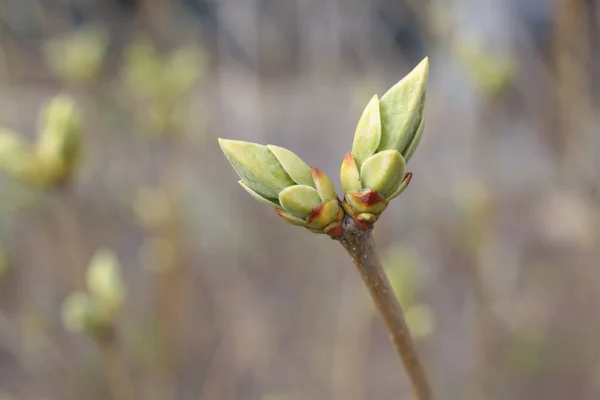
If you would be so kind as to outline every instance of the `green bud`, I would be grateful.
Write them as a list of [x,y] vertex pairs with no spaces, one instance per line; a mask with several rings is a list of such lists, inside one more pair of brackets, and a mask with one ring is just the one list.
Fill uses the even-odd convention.
[[66,329],[72,332],[79,333],[88,333],[94,331],[98,324],[95,315],[93,301],[91,297],[86,293],[80,292],[76,292],[69,295],[64,301],[62,305],[62,322]]
[[357,192],[362,189],[362,184],[360,178],[360,174],[356,163],[353,155],[350,151],[344,158],[340,172],[340,179],[342,187],[345,193]]
[[403,156],[407,156],[407,150],[415,139],[422,119],[426,93],[426,86],[429,69],[428,58],[426,58],[400,81],[385,93],[380,100],[380,107],[382,130],[381,139],[378,150],[398,150]]
[[359,169],[363,162],[374,154],[378,148],[380,144],[382,129],[381,124],[379,100],[376,94],[367,105],[357,125],[353,143],[352,152],[356,163]]
[[74,101],[70,98],[66,96],[57,96],[49,102],[40,115],[40,137],[36,149],[36,153],[46,168],[52,172],[52,179],[58,180],[70,176],[80,160],[82,144],[81,131],[81,127],[82,123],[80,114]]
[[422,118],[414,138],[404,153],[403,152],[406,163],[411,159],[419,144],[421,140],[424,129],[425,121],[425,115],[423,111]]
[[386,199],[374,191],[370,190],[352,193],[347,193],[345,197],[345,202],[352,207],[353,211],[347,213],[354,217],[361,213],[368,213],[378,215],[386,209],[387,203]]
[[400,153],[394,150],[386,150],[378,153],[365,161],[360,171],[361,180],[363,187],[375,191],[385,198],[391,195],[403,181],[405,173],[406,165],[404,159]]
[[264,197],[254,191],[245,184],[243,180],[238,181],[238,183],[254,198],[260,202],[267,205],[272,206],[272,207],[281,209],[282,208],[278,201],[272,200]]
[[298,184],[315,187],[311,170],[310,168],[302,159],[292,152],[284,148],[272,145],[265,146],[273,153],[281,165],[293,181]]
[[16,134],[3,129],[0,132],[0,170],[10,177],[24,184],[34,186],[39,186],[43,184],[45,180],[45,175],[39,161],[25,141],[21,140]]
[[285,221],[293,225],[306,227],[306,221],[303,219],[296,217],[293,216],[285,212],[284,210],[275,208],[274,211]]
[[322,201],[316,189],[305,185],[294,185],[283,190],[279,195],[279,201],[284,210],[293,216],[300,218],[305,218],[312,212],[313,208],[320,204]]
[[406,188],[410,182],[413,174],[411,172],[407,173],[406,173],[402,182],[397,188],[387,199],[388,203],[390,201],[402,193]]
[[87,272],[86,279],[86,283],[90,294],[98,303],[110,318],[119,309],[123,301],[125,294],[125,289],[120,274],[120,266],[115,254],[111,251],[104,249],[100,249],[94,254]]
[[78,30],[68,36],[51,39],[47,44],[44,49],[46,60],[53,72],[61,78],[74,83],[84,83],[90,81],[98,75],[101,69],[108,42],[108,36],[106,30],[95,27],[85,27]]
[[346,155],[340,170],[340,177],[345,196],[342,206],[360,227],[368,228],[375,222],[390,200],[398,196],[406,188],[413,174],[406,172],[406,164],[414,153],[421,139],[424,128],[424,107],[428,74],[428,59],[426,58],[399,82],[391,88],[378,100],[377,96],[373,97],[363,112],[356,129],[352,151]]
[[306,222],[308,227],[314,229],[323,229],[333,221],[337,220],[337,216],[340,210],[339,203],[338,199],[332,199],[324,202],[315,208],[307,218]]
[[218,140],[226,156],[242,180],[238,183],[255,199],[274,208],[275,212],[285,221],[291,224],[305,227],[313,232],[326,233],[332,236],[339,236],[341,232],[341,221],[343,217],[343,211],[340,206],[333,183],[323,172],[316,168],[310,167],[295,154],[287,149],[272,145],[265,146],[248,142],[220,139]]
[[311,167],[312,177],[317,191],[320,197],[323,201],[337,199],[337,195],[335,191],[335,188],[332,182],[327,175],[317,168]]
[[380,214],[384,211],[388,203],[385,198],[380,195],[375,191],[371,190],[362,190],[364,191],[350,193],[346,193],[342,205],[345,212],[354,219],[357,226],[362,229],[368,229],[378,219]]
[[219,143],[226,156],[238,174],[250,189],[264,197],[272,199],[277,199],[281,191],[287,187],[295,184],[273,153],[265,146],[248,142],[231,140],[219,139]]

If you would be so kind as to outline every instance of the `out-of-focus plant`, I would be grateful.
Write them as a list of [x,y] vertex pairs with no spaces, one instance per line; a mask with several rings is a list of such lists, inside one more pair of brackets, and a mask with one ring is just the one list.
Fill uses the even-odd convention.
[[460,221],[458,230],[454,227],[451,238],[456,246],[464,256],[472,284],[476,310],[478,360],[477,373],[474,377],[471,390],[474,391],[473,396],[480,397],[486,397],[491,390],[490,386],[493,373],[490,367],[489,361],[492,349],[496,348],[498,331],[492,309],[493,300],[492,293],[484,275],[484,255],[490,241],[491,230],[490,226],[494,204],[493,199],[489,191],[480,181],[465,181],[458,185],[454,194],[455,204],[459,211],[458,216]]
[[98,77],[101,71],[109,40],[108,32],[103,28],[96,26],[86,26],[64,35],[49,40],[45,45],[44,52],[46,63],[56,76],[65,81],[74,84],[88,84]]
[[290,400],[290,396],[283,394],[275,394],[269,393],[271,394],[266,394],[262,396],[261,396],[260,400]]
[[151,230],[156,230],[163,226],[174,218],[175,211],[167,193],[159,188],[151,187],[140,187],[137,191],[133,200],[132,208],[139,223],[145,228]]
[[0,170],[23,185],[39,188],[45,188],[62,183],[73,176],[81,159],[82,147],[82,128],[80,112],[73,99],[64,95],[59,95],[50,100],[40,113],[37,143],[33,146],[21,138],[17,134],[5,129],[0,130]]
[[141,112],[144,121],[150,124],[153,132],[164,133],[177,128],[181,119],[183,99],[202,75],[204,68],[204,56],[198,49],[190,46],[177,49],[165,56],[158,54],[153,46],[148,40],[139,39],[126,50],[124,58],[123,76],[128,87],[134,97],[143,103]]
[[[406,165],[418,146],[424,129],[424,110],[429,69],[428,58],[424,60],[380,98],[373,96],[359,120],[351,152],[346,155],[340,173],[341,182],[345,193],[343,202],[338,199],[331,181],[318,169],[309,167],[295,154],[283,148],[239,141],[219,139],[221,148],[241,179],[240,185],[255,199],[274,208],[275,212],[287,222],[305,227],[314,232],[325,233],[340,242],[352,258],[387,325],[398,353],[408,373],[416,398],[422,400],[434,399],[399,302],[374,249],[372,228],[390,201],[405,190],[413,174],[406,171]],[[427,312],[413,312],[412,319],[418,321]]]
[[0,279],[2,279],[6,274],[9,270],[10,266],[10,263],[8,255],[4,248],[0,245]]
[[63,325],[70,331],[78,333],[84,333],[97,340],[109,340],[114,323],[123,303],[126,292],[121,276],[121,268],[115,254],[107,249],[100,249],[94,255],[87,270],[86,279],[86,291],[74,292],[65,299],[62,309]]
[[432,309],[427,305],[418,301],[416,297],[421,288],[422,284],[418,274],[418,261],[415,255],[408,249],[398,246],[389,250],[383,257],[382,262],[385,268],[391,284],[397,297],[404,311],[407,324],[411,333],[416,340],[424,338],[430,335],[433,331],[435,327],[435,317]]
[[516,60],[509,54],[496,54],[486,49],[482,42],[474,37],[460,37],[454,41],[454,51],[456,56],[465,72],[476,88],[489,96],[494,96],[500,93],[507,88],[513,80],[517,70]]
[[463,222],[464,231],[462,235],[456,235],[455,239],[460,239],[460,245],[464,251],[471,253],[476,252],[481,249],[487,237],[487,228],[490,221],[493,203],[488,189],[479,182],[463,182],[458,186],[454,196],[456,205],[459,209],[461,221]]
[[89,264],[86,275],[85,290],[73,292],[64,299],[62,306],[62,321],[65,329],[74,333],[85,335],[94,341],[103,355],[106,365],[106,371],[113,399],[118,400],[133,400],[138,398],[124,359],[118,347],[119,339],[116,328],[117,320],[127,294],[126,287],[122,279],[120,264],[114,252],[104,247],[96,251]]
[[176,248],[172,238],[166,234],[169,226],[176,218],[174,205],[166,192],[159,188],[143,187],[139,189],[133,202],[133,210],[140,225],[146,229],[151,235],[145,239],[140,251],[141,264],[145,266],[149,270],[156,273],[163,273],[168,272],[174,268],[176,256],[175,254]]

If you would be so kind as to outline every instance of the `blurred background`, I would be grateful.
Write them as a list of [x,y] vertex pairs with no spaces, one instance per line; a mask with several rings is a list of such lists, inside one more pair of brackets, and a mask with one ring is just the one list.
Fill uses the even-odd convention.
[[[373,93],[382,94],[427,55],[431,63],[424,138],[408,169],[415,173],[409,190],[392,203],[374,230],[379,252],[405,310],[410,327],[439,399],[600,399],[600,389],[600,29],[600,2],[593,0],[286,0],[1,0],[0,5],[0,125],[21,142],[34,147],[43,126],[39,116],[49,100],[60,94],[73,98],[82,117],[83,156],[69,180],[41,189],[4,174],[0,175],[0,394],[2,400],[134,399],[267,400],[328,399],[335,400],[410,399],[410,388],[384,327],[350,259],[335,241],[283,223],[269,208],[251,199],[237,184],[237,177],[218,147],[217,137],[275,144],[290,149],[337,181],[341,159],[350,149],[357,119]],[[101,336],[76,323],[80,303],[65,300],[90,290],[88,266],[107,265],[120,289],[117,313]]]

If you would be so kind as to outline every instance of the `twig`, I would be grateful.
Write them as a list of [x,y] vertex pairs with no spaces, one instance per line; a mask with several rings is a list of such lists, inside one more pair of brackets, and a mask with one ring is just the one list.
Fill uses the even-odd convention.
[[354,222],[349,216],[345,216],[343,223],[343,235],[337,238],[351,256],[363,279],[375,303],[386,323],[392,340],[408,374],[415,395],[418,400],[433,400],[434,397],[423,367],[418,357],[414,343],[405,321],[401,307],[387,278],[375,251],[373,237],[370,230],[364,231],[358,228]]
[[116,337],[113,337],[114,331],[108,338],[96,338],[96,342],[104,359],[109,387],[113,400],[134,400],[136,397],[134,386],[126,366],[126,363],[116,341]]

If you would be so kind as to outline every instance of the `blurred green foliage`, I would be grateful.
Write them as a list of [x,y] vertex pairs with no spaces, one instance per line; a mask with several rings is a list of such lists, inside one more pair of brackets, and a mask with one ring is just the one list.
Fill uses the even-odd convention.
[[413,336],[416,340],[424,338],[430,335],[435,329],[435,316],[432,309],[429,306],[418,301],[418,294],[422,287],[422,282],[418,271],[419,261],[416,255],[413,251],[402,246],[395,246],[387,250],[382,257],[382,262],[391,284],[405,314],[405,318],[410,331]]
[[85,26],[66,34],[49,40],[45,45],[44,52],[47,64],[57,77],[67,82],[74,84],[87,84],[93,82],[99,75],[102,69],[105,56],[109,42],[109,35],[106,29],[96,26]]
[[463,36],[458,38],[454,42],[454,53],[468,77],[476,88],[488,96],[494,96],[500,93],[508,87],[512,82],[517,72],[517,66],[516,61],[511,54],[497,54],[491,51],[475,36]]
[[180,47],[165,55],[159,54],[149,40],[141,38],[132,43],[125,51],[122,75],[132,95],[143,104],[140,117],[142,121],[149,121],[149,133],[165,134],[170,131],[179,129],[183,111],[184,97],[204,73],[205,63],[203,54],[195,47]]
[[81,156],[82,146],[82,122],[80,112],[75,103],[71,98],[65,95],[58,95],[50,100],[42,109],[40,113],[38,132],[38,139],[35,147],[31,146],[17,134],[4,129],[0,130],[0,170],[20,183],[28,186],[43,188],[60,183],[69,178],[74,174]]
[[10,269],[10,262],[9,257],[4,247],[0,245],[0,279],[1,279],[7,274]]
[[100,249],[94,255],[91,261],[86,274],[86,292],[74,292],[65,299],[62,310],[63,322],[66,328],[70,331],[87,334],[95,338],[101,338],[110,330],[121,307],[125,297],[125,287],[120,274],[121,267],[114,253],[106,249]]

